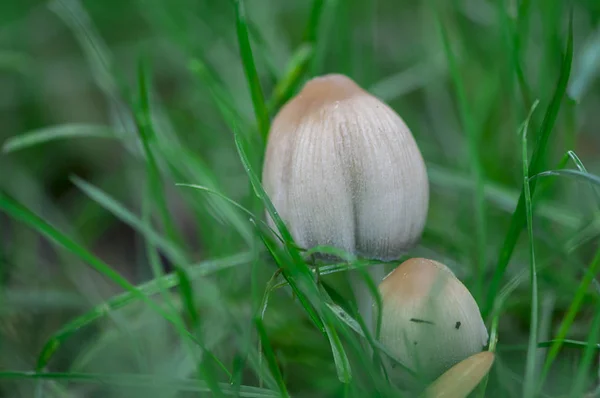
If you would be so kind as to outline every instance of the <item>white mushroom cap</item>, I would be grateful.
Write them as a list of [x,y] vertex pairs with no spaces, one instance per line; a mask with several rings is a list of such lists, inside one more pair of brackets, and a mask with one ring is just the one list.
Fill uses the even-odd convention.
[[420,238],[427,215],[429,191],[426,169],[421,154],[411,133],[401,118],[388,106],[362,89],[350,79],[342,75],[327,75],[310,80],[298,95],[285,105],[273,121],[268,142],[263,173],[263,185],[280,215],[287,224],[298,245],[306,249],[319,245],[333,246],[361,256],[386,260],[397,258]]
[[409,367],[416,371],[422,379],[431,380],[462,360],[481,351],[488,341],[488,334],[476,302],[467,289],[446,266],[436,261],[420,258],[415,258],[402,263],[384,279],[379,288],[383,303],[382,316],[381,341],[394,354]]

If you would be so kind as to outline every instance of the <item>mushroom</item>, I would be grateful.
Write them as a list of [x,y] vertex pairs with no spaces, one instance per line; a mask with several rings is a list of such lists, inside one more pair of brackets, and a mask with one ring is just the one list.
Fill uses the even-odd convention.
[[484,351],[476,354],[462,361],[455,365],[447,371],[428,387],[422,395],[422,398],[465,398],[469,395],[488,373],[492,366],[495,358],[494,354],[488,351]]
[[[383,303],[380,341],[396,356],[417,373],[421,380],[431,381],[457,363],[481,351],[488,341],[488,333],[475,300],[464,285],[455,276],[449,268],[438,262],[422,258],[415,258],[405,261],[385,277],[379,288]],[[397,381],[402,382],[402,378],[399,374]]]
[[[309,80],[299,94],[284,106],[273,121],[268,140],[262,178],[265,190],[299,246],[306,249],[322,245],[332,246],[358,256],[370,259],[389,260],[397,259],[420,238],[427,217],[429,189],[425,164],[412,134],[399,115],[381,101],[361,88],[347,76],[331,74]],[[370,297],[363,281],[355,278],[359,308],[370,325]],[[368,269],[378,284],[385,274],[382,265]],[[273,221],[268,217],[269,223],[273,226]]]

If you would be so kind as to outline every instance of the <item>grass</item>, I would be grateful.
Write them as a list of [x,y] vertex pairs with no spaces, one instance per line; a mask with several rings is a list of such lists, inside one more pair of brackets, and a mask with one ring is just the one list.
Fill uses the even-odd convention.
[[[495,397],[578,396],[598,389],[600,230],[597,226],[600,185],[598,69],[600,8],[590,1],[453,2],[253,1],[134,0],[120,6],[84,0],[58,0],[35,6],[23,1],[0,5],[0,88],[6,94],[0,102],[0,349],[0,396],[71,397],[302,396],[319,397],[412,396],[394,384],[396,376],[413,374],[403,358],[395,358],[355,311],[348,276],[380,263],[354,257],[330,247],[300,249],[261,185],[260,170],[271,119],[308,78],[325,73],[345,73],[393,107],[409,125],[427,164],[431,189],[429,216],[421,242],[401,259],[422,256],[446,263],[476,297],[490,333],[489,350],[497,352],[493,370],[473,395]],[[314,257],[316,253],[335,254],[342,259],[332,264]],[[366,278],[373,294],[377,286]],[[267,214],[276,227],[266,225]]]

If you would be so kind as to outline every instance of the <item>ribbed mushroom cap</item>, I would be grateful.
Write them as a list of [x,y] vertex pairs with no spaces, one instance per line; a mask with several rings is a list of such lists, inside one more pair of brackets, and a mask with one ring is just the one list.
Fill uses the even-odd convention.
[[307,82],[301,92],[284,106],[273,122],[268,141],[263,174],[263,185],[282,218],[287,224],[295,240],[301,247],[308,248],[320,245],[330,245],[364,257],[388,260],[397,258],[420,238],[427,215],[429,190],[425,166],[421,154],[411,133],[401,118],[388,106],[362,89],[350,79],[342,75],[326,75]]
[[406,261],[389,274],[378,287],[383,300],[381,340],[398,358],[414,370],[425,380],[432,380],[460,361],[481,351],[488,341],[488,334],[476,302],[467,289],[446,266],[436,261],[420,258],[414,258]]

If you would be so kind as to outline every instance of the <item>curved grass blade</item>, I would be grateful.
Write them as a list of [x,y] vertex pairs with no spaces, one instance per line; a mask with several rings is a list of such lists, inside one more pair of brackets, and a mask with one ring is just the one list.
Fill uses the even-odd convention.
[[176,186],[186,187],[195,189],[203,191],[209,193],[218,197],[222,199],[235,207],[249,216],[253,220],[259,223],[265,228],[269,230],[277,239],[283,242],[283,240],[276,231],[273,230],[268,224],[261,220],[257,219],[255,215],[249,210],[237,202],[233,200],[221,193],[215,190],[205,186],[195,184],[177,183]]
[[[140,296],[130,291],[115,296],[108,300],[96,306],[90,311],[69,322],[51,336],[44,345],[38,357],[36,368],[38,371],[46,367],[51,358],[62,343],[79,330],[106,315],[110,312],[124,307],[140,300]],[[193,278],[197,278],[209,275],[225,269],[245,264],[252,260],[252,253],[243,253],[237,255],[217,260],[212,260],[193,265],[189,267],[189,275]],[[167,289],[179,286],[180,281],[177,275],[173,273],[137,286],[137,289],[146,296],[150,296],[155,294],[160,293],[161,289]]]
[[246,13],[243,0],[234,0],[234,4],[236,19],[236,26],[240,55],[244,66],[244,70],[249,86],[257,124],[263,140],[266,141],[269,132],[270,124],[269,116],[259,78],[256,68],[250,42],[248,28],[246,18]]
[[[72,383],[95,384],[107,384],[117,386],[145,389],[149,387],[163,387],[175,389],[179,391],[203,393],[210,393],[211,391],[205,382],[197,379],[169,379],[154,375],[124,374],[114,375],[85,373],[15,372],[0,372],[0,380],[20,380],[24,379],[35,380],[47,380],[62,381]],[[275,392],[267,389],[249,386],[241,386],[239,393],[239,397],[254,398],[275,398],[280,396]],[[235,395],[235,390],[229,385],[225,383],[219,383],[220,387],[226,395]]]
[[600,186],[600,177],[595,175],[577,170],[569,169],[565,169],[561,170],[550,170],[539,173],[531,177],[531,179],[542,177],[555,176],[559,176],[570,177],[591,183],[597,186]]
[[2,147],[3,153],[9,153],[33,147],[38,145],[57,140],[79,138],[94,138],[119,139],[111,128],[104,126],[80,124],[67,124],[44,128],[17,135],[6,140]]
[[[554,127],[569,80],[573,55],[573,19],[571,12],[569,22],[569,28],[566,48],[558,82],[551,101],[546,111],[529,164],[529,176],[535,175],[544,169],[547,155],[549,139]],[[525,224],[525,200],[524,193],[522,189],[516,208],[513,213],[509,227],[502,247],[499,253],[497,262],[488,291],[487,299],[484,304],[483,313],[484,318],[487,318],[494,307],[494,302],[503,277],[519,237]],[[536,181],[531,181],[530,187],[531,195],[535,193]]]

